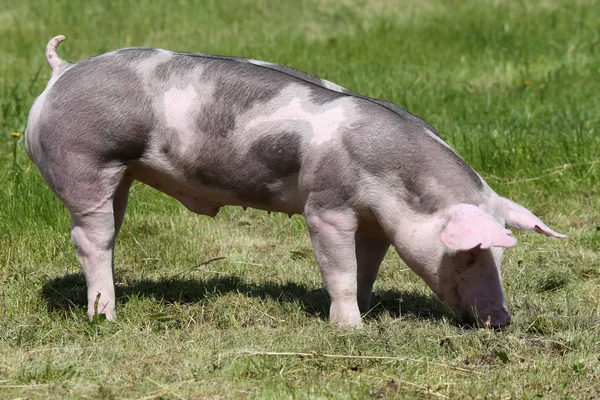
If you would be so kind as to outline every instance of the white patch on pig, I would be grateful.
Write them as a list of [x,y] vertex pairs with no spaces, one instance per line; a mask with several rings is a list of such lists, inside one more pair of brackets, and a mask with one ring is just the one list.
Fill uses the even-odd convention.
[[311,121],[313,127],[314,133],[313,137],[310,143],[318,145],[325,143],[331,140],[334,134],[338,129],[340,125],[345,119],[344,111],[342,107],[338,106],[315,116]]
[[251,59],[247,59],[248,62],[255,65],[271,68],[274,67],[278,66],[277,65],[273,63],[259,60]]
[[26,150],[30,158],[34,160],[35,154],[38,150],[38,136],[37,123],[41,114],[47,92],[47,88],[40,96],[36,98],[29,113],[27,124],[24,136]]
[[168,90],[164,93],[164,111],[166,119],[166,126],[174,129],[179,133],[182,144],[188,143],[193,141],[194,133],[194,129],[190,124],[192,111],[195,107],[194,106],[197,102],[198,94],[190,84],[184,89],[179,89],[175,87]]
[[284,106],[276,109],[272,114],[255,118],[248,123],[246,127],[251,129],[260,125],[263,124],[275,122],[299,120],[306,120],[313,114],[307,113],[302,107],[300,97],[295,97]]
[[342,87],[332,82],[328,81],[324,79],[321,79],[322,83],[325,88],[336,92],[343,93],[343,91],[346,90]]
[[[331,141],[341,125],[347,126],[351,122],[348,118],[346,112],[353,108],[352,98],[344,98],[336,100],[330,103],[332,105],[338,105],[323,110],[324,107],[316,105],[309,101],[310,96],[307,89],[296,85],[292,85],[284,90],[282,94],[268,104],[262,106],[266,109],[275,109],[270,115],[264,115],[251,119],[246,125],[246,129],[250,130],[265,124],[272,124],[274,123],[282,125],[286,123],[305,122],[309,123],[312,129],[312,137],[310,143],[316,145],[320,145]],[[315,113],[310,111],[315,109]]]

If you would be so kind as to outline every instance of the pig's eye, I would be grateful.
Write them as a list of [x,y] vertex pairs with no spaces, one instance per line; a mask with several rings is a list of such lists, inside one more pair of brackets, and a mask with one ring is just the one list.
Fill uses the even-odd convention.
[[464,251],[457,253],[455,261],[455,270],[460,273],[469,269],[474,266],[476,258],[476,254],[479,250],[476,251],[472,250]]

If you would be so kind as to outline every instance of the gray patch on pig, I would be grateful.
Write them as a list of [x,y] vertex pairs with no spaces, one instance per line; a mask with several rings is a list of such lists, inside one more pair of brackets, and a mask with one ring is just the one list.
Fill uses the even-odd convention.
[[324,145],[314,150],[305,158],[302,168],[301,181],[304,190],[310,193],[310,207],[322,209],[355,207],[354,200],[359,193],[359,175],[355,168],[350,155],[342,148]]
[[299,135],[295,133],[283,133],[279,134],[273,134],[262,137],[252,144],[248,155],[253,159],[259,160],[264,167],[272,171],[273,176],[284,177],[299,172],[301,164],[301,143]]
[[217,135],[225,137],[235,128],[236,118],[235,114],[224,107],[222,103],[220,104],[211,103],[202,108],[202,109],[195,118],[195,125],[198,132],[202,132],[206,134]]
[[266,103],[278,95],[285,86],[284,82],[273,77],[265,75],[263,70],[251,64],[243,63],[233,60],[218,60],[208,59],[203,64],[204,68],[201,77],[202,82],[208,82],[215,86],[210,103],[203,107],[195,118],[198,131],[210,134],[225,136],[235,128],[236,118],[252,107],[257,104]]
[[154,69],[151,79],[156,79],[162,82],[168,82],[178,88],[183,88],[190,84],[190,79],[197,79],[197,76],[193,76],[196,68],[202,65],[196,58],[180,55],[174,55],[173,57],[158,64]]
[[334,91],[320,87],[316,86],[311,88],[310,99],[314,104],[321,105],[327,104],[334,100],[342,97],[346,97],[346,94]]
[[111,54],[117,58],[118,62],[129,63],[133,64],[155,56],[159,53],[159,49],[147,48],[126,48],[117,50]]
[[302,138],[297,132],[274,132],[262,137],[251,145],[249,149],[244,152],[240,150],[225,137],[216,135],[207,137],[196,150],[197,157],[193,160],[174,159],[182,168],[187,178],[207,186],[230,191],[240,200],[249,203],[266,206],[272,204],[279,194],[272,185],[284,178],[299,173],[302,155]]
[[[425,132],[421,121],[403,120],[394,112],[365,102],[360,105],[363,115],[368,115],[368,120],[341,138],[343,145],[354,161],[371,174],[375,176],[385,178],[390,185],[396,186],[399,193],[406,193],[406,200],[413,208],[423,213],[433,213],[440,209],[459,202],[479,204],[483,184],[478,176],[458,155]],[[430,188],[433,179],[436,183],[435,191]],[[375,130],[379,135],[370,135]]]
[[167,158],[172,157],[173,153],[178,152],[173,148],[179,143],[179,139],[177,131],[173,128],[161,127],[161,133],[158,139],[159,145],[159,150],[162,155]]
[[151,100],[144,90],[139,78],[125,63],[114,57],[96,57],[79,62],[66,72],[53,86],[48,93],[40,138],[42,145],[47,148],[65,147],[79,152],[84,151],[92,158],[100,162],[117,161],[124,163],[136,162],[146,150],[149,134],[156,122],[153,112]]

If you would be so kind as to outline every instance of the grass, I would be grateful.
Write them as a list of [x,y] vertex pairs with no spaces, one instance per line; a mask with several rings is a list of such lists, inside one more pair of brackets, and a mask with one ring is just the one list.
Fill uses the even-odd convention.
[[[600,4],[596,1],[411,1],[394,4],[383,0],[278,2],[257,1],[89,2],[58,0],[51,2],[22,1],[4,4],[0,12],[0,166],[0,398],[9,398],[337,398],[600,398],[600,131]],[[376,286],[374,307],[361,331],[333,329],[327,321],[328,298],[322,286],[302,218],[227,207],[214,219],[191,214],[174,200],[138,183],[133,188],[125,224],[116,249],[116,277],[119,300],[117,323],[88,323],[85,316],[85,285],[69,238],[70,218],[24,153],[22,141],[9,133],[23,132],[31,102],[43,89],[50,73],[42,54],[49,37],[62,33],[68,37],[59,54],[73,61],[124,46],[145,46],[252,57],[286,64],[333,81],[358,92],[396,102],[429,121],[498,192],[526,205],[556,230],[569,234],[569,241],[552,241],[533,234],[518,234],[519,246],[506,252],[502,276],[515,323],[499,332],[458,327],[450,313],[393,252],[387,255]]]

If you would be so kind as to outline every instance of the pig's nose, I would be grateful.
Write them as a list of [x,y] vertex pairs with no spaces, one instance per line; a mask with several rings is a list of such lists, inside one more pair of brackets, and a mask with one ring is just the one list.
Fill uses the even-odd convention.
[[487,328],[496,329],[505,327],[511,323],[511,318],[507,309],[503,309],[493,313],[486,318],[481,321],[482,325]]

